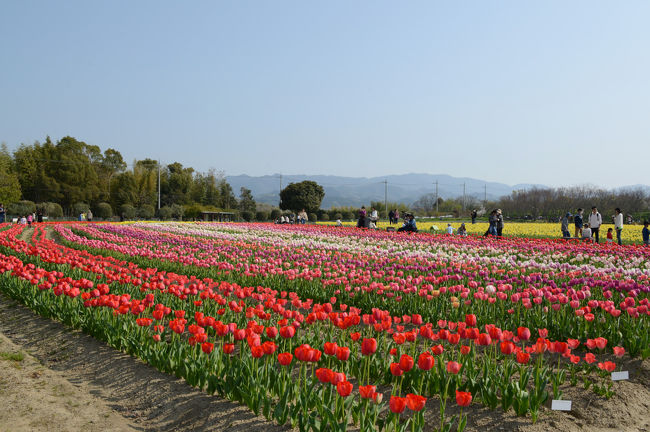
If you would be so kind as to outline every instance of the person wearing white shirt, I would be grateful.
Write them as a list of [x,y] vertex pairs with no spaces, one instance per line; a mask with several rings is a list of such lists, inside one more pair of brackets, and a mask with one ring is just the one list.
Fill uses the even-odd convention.
[[622,240],[621,238],[623,226],[623,215],[619,207],[615,209],[616,214],[614,217],[614,221],[617,239],[617,243],[622,246]]
[[592,231],[590,228],[589,224],[588,224],[584,226],[582,232],[583,239],[584,239],[589,242],[591,242],[593,241],[592,236]]
[[589,216],[589,226],[591,229],[592,235],[595,239],[595,243],[599,243],[599,229],[602,224],[602,216],[597,210],[596,206],[592,206],[592,212]]
[[453,228],[451,224],[452,223],[448,223],[448,225],[446,229],[447,234],[453,234],[454,229]]

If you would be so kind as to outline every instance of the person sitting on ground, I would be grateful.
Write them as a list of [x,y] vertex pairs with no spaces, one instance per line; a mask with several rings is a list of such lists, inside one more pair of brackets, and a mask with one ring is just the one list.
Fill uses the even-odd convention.
[[644,227],[642,230],[642,236],[644,245],[649,246],[650,244],[650,234],[649,223],[648,221],[644,221]]
[[459,235],[463,236],[467,236],[467,231],[464,223],[461,223],[461,225],[458,230],[457,233]]
[[404,217],[404,223],[402,227],[397,230],[400,232],[417,232],[417,229],[415,220],[413,215],[409,213],[406,213]]
[[22,216],[20,219],[19,223],[22,225],[26,225],[27,224],[27,220],[26,216]]
[[451,224],[452,223],[448,223],[446,230],[446,233],[450,235],[452,235],[454,230]]
[[592,237],[592,231],[589,224],[587,223],[588,224],[584,224],[582,232],[582,237],[585,241],[589,242],[593,242],[594,240]]
[[608,228],[608,229],[606,237],[606,242],[609,243],[613,243],[613,230],[612,228]]
[[342,227],[343,225],[341,219],[337,219],[336,222],[336,226],[338,227]]

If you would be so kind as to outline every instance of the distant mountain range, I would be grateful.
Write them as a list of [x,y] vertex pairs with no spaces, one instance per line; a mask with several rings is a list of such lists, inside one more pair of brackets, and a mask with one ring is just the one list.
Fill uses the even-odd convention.
[[544,185],[520,184],[512,186],[495,182],[486,182],[478,179],[453,177],[448,175],[416,174],[392,175],[368,178],[364,177],[347,177],[323,175],[282,175],[277,174],[256,177],[245,175],[227,176],[227,180],[237,195],[242,186],[251,190],[256,201],[276,205],[278,205],[280,186],[285,187],[289,184],[309,180],[315,181],[325,189],[325,196],[322,204],[323,208],[342,206],[357,206],[375,201],[383,201],[387,189],[388,201],[411,204],[427,193],[435,193],[437,181],[438,183],[438,195],[444,199],[455,198],[463,195],[463,184],[466,195],[482,200],[486,197],[491,200],[510,194],[514,190],[519,190]]
[[[438,195],[444,199],[463,197],[463,184],[466,195],[480,199],[495,200],[502,196],[511,194],[515,190],[528,189],[534,187],[547,187],[540,184],[521,184],[511,185],[495,182],[488,182],[474,178],[456,177],[447,175],[419,174],[392,175],[368,178],[364,177],[347,177],[323,175],[282,175],[276,174],[256,177],[245,175],[227,176],[227,180],[237,196],[242,186],[251,190],[256,201],[276,205],[279,201],[280,186],[285,187],[289,184],[309,180],[315,181],[325,189],[325,195],[322,205],[324,209],[341,206],[357,206],[375,201],[383,201],[387,186],[388,201],[410,205],[424,195],[430,193],[434,193],[438,181]],[[633,185],[616,189],[641,188],[650,193],[650,185]]]

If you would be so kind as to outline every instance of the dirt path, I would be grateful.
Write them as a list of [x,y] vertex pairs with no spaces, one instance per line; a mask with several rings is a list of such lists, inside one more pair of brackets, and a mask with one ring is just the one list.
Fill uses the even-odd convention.
[[0,431],[168,431],[215,431],[252,432],[289,430],[255,416],[246,407],[198,391],[177,378],[159,372],[131,356],[117,351],[80,332],[71,330],[55,322],[43,319],[0,293],[0,352],[25,352],[25,360],[0,360]]
[[0,333],[0,398],[2,405],[0,412],[0,431],[83,431],[87,432],[114,431],[134,431],[133,425],[114,411],[102,400],[78,388],[67,380],[61,373],[49,369],[40,364],[34,357],[26,353]]

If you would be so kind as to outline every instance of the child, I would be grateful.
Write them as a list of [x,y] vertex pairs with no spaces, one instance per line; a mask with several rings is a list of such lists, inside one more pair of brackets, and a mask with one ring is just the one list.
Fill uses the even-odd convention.
[[33,219],[33,218],[32,214],[28,214],[27,218],[26,219],[28,226],[31,228],[32,223]]
[[606,239],[606,242],[609,243],[613,243],[613,230],[612,228],[608,228]]
[[649,246],[650,246],[650,231],[648,227],[649,226],[649,222],[648,221],[644,221],[644,227],[642,231],[642,236],[644,245]]
[[590,228],[589,224],[585,224],[582,231],[583,240],[584,240],[587,242],[591,242],[593,241],[592,236],[592,232]]

